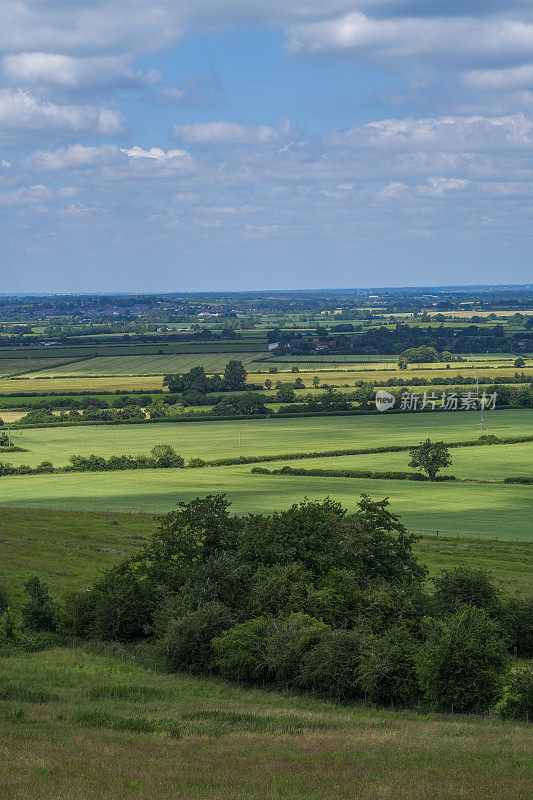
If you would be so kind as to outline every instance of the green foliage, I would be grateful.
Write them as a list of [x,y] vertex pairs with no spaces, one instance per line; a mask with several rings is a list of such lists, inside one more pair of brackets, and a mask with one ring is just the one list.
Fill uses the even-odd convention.
[[2,614],[6,611],[9,606],[9,598],[8,594],[6,590],[2,584],[0,584],[0,614]]
[[518,656],[532,658],[533,654],[533,597],[523,597],[519,595],[512,595],[501,599],[499,612],[498,616],[509,640],[510,650]]
[[278,685],[288,687],[294,685],[298,676],[302,657],[313,647],[328,630],[328,625],[306,614],[299,612],[286,616],[282,615],[273,619],[266,641],[265,650],[265,658],[269,674]]
[[484,609],[490,616],[496,616],[500,609],[500,597],[499,592],[492,582],[488,573],[484,570],[459,566],[449,570],[443,570],[432,579],[435,589],[433,596],[434,611],[436,616],[444,617],[460,611],[463,606],[473,606]]
[[230,360],[227,364],[225,368],[223,382],[225,388],[231,391],[235,391],[242,390],[245,386],[247,373],[242,361],[234,360]]
[[359,670],[361,658],[361,646],[367,634],[362,630],[330,629],[323,634],[315,646],[302,657],[299,678],[300,687],[308,691],[312,691],[337,701],[350,702],[362,696],[362,692],[359,679]]
[[172,446],[160,444],[153,447],[151,451],[151,455],[155,461],[155,466],[158,467],[169,468],[184,467],[184,461],[183,457],[177,454]]
[[219,637],[215,638],[212,643],[215,655],[215,663],[223,676],[230,679],[246,682],[253,682],[265,680],[269,672],[269,668],[266,656],[267,641],[272,631],[273,622],[272,617],[262,616],[238,624]]
[[439,470],[446,467],[450,466],[452,462],[447,446],[443,441],[433,442],[428,438],[417,447],[410,449],[410,457],[409,466],[415,468],[419,468],[427,472],[430,481],[434,481]]
[[213,658],[212,640],[234,625],[236,619],[232,611],[220,603],[208,603],[179,619],[171,621],[164,635],[158,644],[158,652],[162,654],[165,666],[170,671],[188,671],[192,673],[210,672],[214,667]]
[[512,667],[505,681],[501,699],[496,706],[497,712],[503,717],[529,721],[533,720],[533,670],[530,664],[525,664]]
[[466,713],[471,712],[483,712],[492,707],[500,695],[503,676],[507,668],[506,644],[503,638],[500,626],[482,609],[474,607],[466,607],[444,620],[428,620],[428,637],[418,655],[418,667],[420,684],[425,699],[443,710]]
[[377,704],[402,707],[414,704],[419,696],[419,688],[416,662],[418,643],[406,627],[396,624],[380,635],[372,635],[365,638],[362,645],[359,678],[361,689],[366,698]]
[[21,611],[23,625],[27,628],[34,631],[55,631],[57,627],[57,609],[50,595],[47,585],[40,580],[36,575],[27,581],[25,588],[26,599]]

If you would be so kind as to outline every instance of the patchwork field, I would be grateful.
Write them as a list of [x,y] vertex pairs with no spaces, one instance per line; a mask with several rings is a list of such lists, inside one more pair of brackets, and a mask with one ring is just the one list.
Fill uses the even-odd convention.
[[44,395],[52,391],[59,394],[63,392],[112,392],[118,389],[125,391],[159,389],[163,388],[163,378],[160,374],[155,376],[107,377],[79,377],[57,378],[36,378],[32,376],[16,379],[0,379],[0,395],[17,395],[23,392],[30,392]]
[[181,373],[186,372],[196,366],[203,366],[207,373],[222,373],[229,360],[240,360],[247,368],[257,357],[265,353],[241,352],[227,352],[225,353],[208,353],[193,355],[170,354],[166,355],[134,356],[128,355],[122,356],[97,357],[77,362],[63,367],[52,365],[50,369],[37,373],[34,377],[54,377],[86,375],[105,376],[126,376],[163,375],[169,373]]

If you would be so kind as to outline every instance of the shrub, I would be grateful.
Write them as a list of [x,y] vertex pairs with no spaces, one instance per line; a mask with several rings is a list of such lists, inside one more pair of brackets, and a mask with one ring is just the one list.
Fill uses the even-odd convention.
[[510,649],[518,656],[531,658],[533,654],[533,597],[524,598],[518,595],[512,595],[503,599],[499,615],[499,619],[509,639]]
[[272,617],[262,616],[241,623],[228,630],[221,636],[214,639],[212,643],[215,655],[215,663],[223,676],[230,679],[248,682],[265,680],[268,674],[268,663],[266,659],[266,644],[272,630]]
[[146,580],[139,579],[125,563],[112,569],[90,589],[72,596],[67,604],[66,617],[66,627],[75,635],[105,640],[127,641],[143,636],[152,620],[152,615],[157,599],[157,593]]
[[502,679],[508,663],[505,645],[499,625],[481,608],[466,607],[444,620],[432,620],[428,622],[428,638],[419,653],[418,668],[420,683],[425,699],[429,702],[447,711],[468,712],[483,712],[492,707],[500,694]]
[[31,630],[38,631],[55,631],[57,627],[56,607],[49,593],[47,585],[41,581],[38,577],[34,576],[28,580],[25,586],[25,592],[27,599],[22,608],[21,612],[23,625]]
[[279,616],[273,620],[266,642],[265,656],[268,667],[269,673],[279,685],[289,686],[294,683],[298,675],[303,655],[307,652],[319,641],[321,636],[328,630],[328,626],[322,622],[304,613],[299,612],[285,616]]
[[195,458],[191,458],[188,463],[188,467],[191,468],[198,468],[205,467],[206,465],[206,461],[201,458],[197,457]]
[[500,599],[498,590],[491,581],[489,574],[484,570],[461,566],[448,570],[442,570],[433,580],[435,591],[433,597],[433,603],[436,615],[443,617],[457,612],[464,606],[475,606],[483,609],[493,616],[497,613],[500,607]]
[[166,668],[170,671],[178,671],[183,670],[195,673],[209,672],[214,668],[212,640],[220,635],[235,624],[234,614],[224,605],[213,602],[204,605],[179,619],[171,621],[164,636],[158,645],[158,651],[162,653]]
[[315,646],[302,657],[300,672],[298,680],[300,687],[308,691],[313,691],[338,701],[347,702],[359,698],[362,694],[358,676],[361,654],[361,646],[366,634],[360,630],[331,629],[323,634]]
[[520,719],[528,721],[533,720],[533,670],[530,664],[514,666],[507,677],[503,690],[501,700],[497,703],[496,708],[497,712],[503,717],[508,718]]
[[360,684],[365,697],[376,704],[404,707],[414,703],[419,695],[418,677],[416,667],[416,656],[418,644],[408,630],[400,625],[395,625],[381,635],[373,635],[366,638],[362,645],[359,676]]
[[156,445],[151,449],[151,454],[155,460],[155,467],[166,468],[176,468],[184,467],[184,461],[183,457],[177,454],[171,445]]
[[250,604],[254,616],[268,614],[290,613],[301,609],[304,602],[312,585],[312,574],[297,563],[291,563],[286,565],[276,564],[269,567],[261,565],[253,576],[250,592]]

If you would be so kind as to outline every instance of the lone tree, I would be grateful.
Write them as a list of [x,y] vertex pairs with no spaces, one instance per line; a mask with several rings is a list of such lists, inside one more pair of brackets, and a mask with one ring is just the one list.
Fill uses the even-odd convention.
[[434,481],[439,470],[451,465],[452,461],[449,451],[446,445],[443,441],[433,442],[428,438],[423,442],[421,442],[419,446],[411,448],[410,453],[411,458],[409,462],[410,467],[422,469],[427,473],[430,481]]
[[242,361],[232,360],[227,363],[225,368],[223,381],[224,381],[225,388],[236,391],[244,389],[246,384],[246,379],[247,373]]

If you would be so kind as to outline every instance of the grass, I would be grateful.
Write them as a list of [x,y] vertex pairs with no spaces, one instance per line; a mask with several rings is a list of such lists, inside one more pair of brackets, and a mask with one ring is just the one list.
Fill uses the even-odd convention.
[[[499,480],[512,476],[533,476],[533,441],[519,444],[495,445],[465,448],[455,448],[451,449],[452,465],[448,468],[442,470],[441,474],[452,474],[460,478],[487,480]],[[407,465],[410,459],[408,451],[407,452],[386,453],[328,457],[276,462],[265,464],[269,469],[277,469],[286,465],[308,469],[320,468],[327,469],[366,469],[378,471],[396,470],[416,472]]]
[[55,367],[39,373],[36,377],[47,376],[54,377],[88,375],[107,376],[164,375],[168,373],[181,373],[186,372],[196,366],[203,366],[207,373],[222,373],[229,360],[240,360],[247,368],[259,356],[265,354],[258,352],[238,352],[186,354],[182,355],[135,355],[98,357],[68,365]]
[[362,492],[377,498],[389,497],[394,510],[411,530],[460,536],[471,535],[491,539],[532,540],[530,486],[468,483],[422,483],[406,481],[332,478],[285,477],[251,474],[249,465],[187,470],[142,470],[107,473],[68,473],[56,475],[12,476],[0,478],[2,493],[0,505],[49,508],[160,512],[172,509],[178,501],[218,492],[226,492],[236,513],[269,512],[287,507],[305,497],[322,498],[328,495],[340,500],[349,510],[354,510]]
[[65,364],[66,358],[0,358],[0,377],[20,374],[32,371],[40,370],[58,366]]
[[[358,448],[389,445],[416,445],[424,438],[458,441],[477,438],[479,431],[479,414],[475,412],[432,412],[395,415],[377,414],[367,416],[319,417],[281,419],[101,426],[42,428],[12,431],[12,443],[25,448],[30,452],[10,454],[9,460],[16,464],[26,463],[34,466],[44,460],[51,460],[55,466],[65,465],[70,455],[96,453],[103,456],[125,453],[148,453],[156,443],[169,443],[185,457],[224,458],[243,456]],[[485,419],[491,433],[502,436],[531,434],[532,411],[527,409],[486,412]]]
[[160,376],[100,377],[39,378],[29,377],[14,379],[0,379],[0,395],[17,395],[22,392],[30,392],[44,395],[52,391],[59,394],[63,392],[89,392],[124,390],[128,391],[135,390],[149,391],[153,389],[163,389],[163,378]]
[[215,679],[158,674],[131,661],[88,649],[63,648],[4,659],[0,667],[0,680],[22,688],[39,687],[40,698],[6,701],[0,714],[0,729],[3,741],[0,765],[0,796],[6,800],[42,800],[46,798],[114,800],[116,796],[156,800],[320,800],[499,800],[526,800],[530,795],[530,729],[525,725],[484,717],[464,717],[373,709],[362,706],[337,707],[313,698],[298,698],[259,689],[240,688]]
[[[37,575],[48,583],[54,593],[62,596],[89,584],[111,565],[133,554],[157,527],[157,519],[151,514],[17,508],[2,508],[0,516],[0,548],[2,552],[2,566],[0,581],[8,590],[11,604],[18,609],[22,600],[24,583],[33,575]],[[438,538],[434,535],[423,535],[413,547],[417,556],[428,567],[431,573],[460,564],[490,570],[498,584],[508,591],[519,591],[527,595],[531,590],[531,573],[533,566],[533,544],[529,542],[495,542],[466,536],[450,537],[440,534]]]

